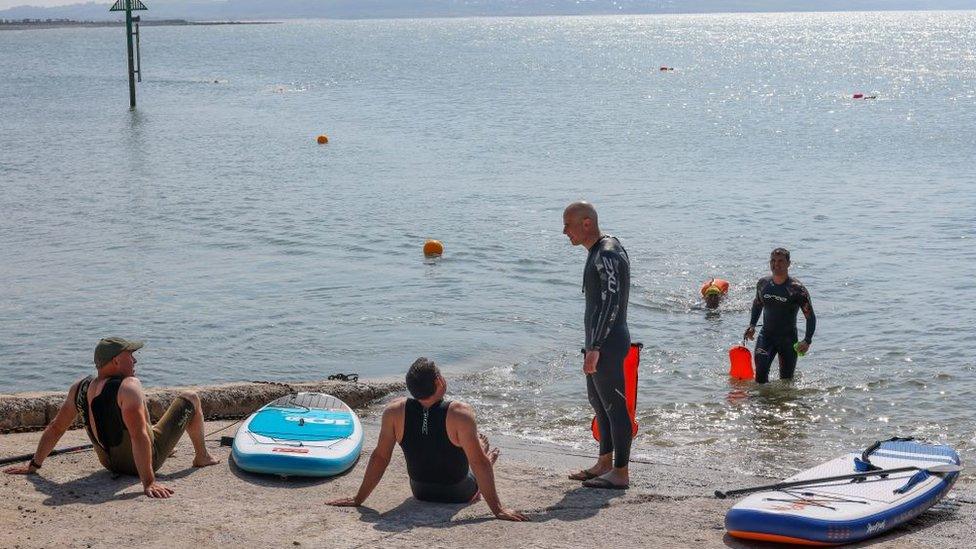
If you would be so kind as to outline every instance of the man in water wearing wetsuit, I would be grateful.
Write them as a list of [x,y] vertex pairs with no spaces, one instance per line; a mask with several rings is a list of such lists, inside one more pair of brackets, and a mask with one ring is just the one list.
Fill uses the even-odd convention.
[[169,498],[175,491],[156,482],[155,473],[173,450],[185,430],[188,434],[195,449],[193,467],[203,467],[220,463],[206,450],[204,442],[204,419],[199,398],[194,392],[182,392],[173,402],[155,425],[150,425],[143,388],[135,373],[136,358],[132,354],[144,344],[119,338],[106,338],[99,341],[94,353],[97,377],[89,376],[73,384],[57,415],[45,430],[32,459],[26,464],[5,469],[7,474],[32,474],[36,472],[79,413],[101,464],[112,472],[140,476],[144,493],[150,498]]
[[718,308],[722,300],[727,294],[729,290],[729,282],[722,279],[712,278],[701,286],[700,292],[704,300],[705,306],[712,311]]
[[[775,355],[779,355],[779,371],[781,379],[792,379],[797,361],[797,352],[806,353],[811,344],[816,325],[816,318],[808,291],[799,280],[789,276],[790,252],[783,248],[776,248],[770,254],[770,267],[772,274],[759,279],[750,317],[750,324],[743,337],[752,341],[761,312],[763,316],[763,325],[755,347],[756,379],[757,383],[767,383],[772,360]],[[796,325],[798,311],[802,311],[806,319],[805,336],[799,343]]]
[[629,352],[631,341],[626,319],[630,282],[630,265],[628,255],[617,238],[600,233],[596,209],[589,203],[580,201],[569,205],[564,212],[564,231],[573,245],[582,245],[589,250],[583,273],[583,290],[586,301],[584,320],[585,326],[585,352],[583,369],[586,379],[588,399],[595,412],[600,438],[599,458],[594,466],[570,475],[572,480],[582,480],[585,487],[623,489],[629,487],[629,457],[632,440],[632,424],[625,399],[623,362]]
[[378,484],[390,462],[395,446],[398,442],[403,451],[412,493],[417,500],[446,503],[462,503],[475,502],[481,494],[496,518],[512,521],[530,520],[520,513],[502,507],[497,493],[492,469],[500,451],[490,448],[486,437],[478,434],[474,412],[470,406],[462,402],[443,400],[448,386],[434,362],[422,357],[414,362],[406,376],[406,385],[413,398],[400,398],[390,403],[384,410],[377,444],[370,458],[357,496],[328,501],[329,506],[361,506]]

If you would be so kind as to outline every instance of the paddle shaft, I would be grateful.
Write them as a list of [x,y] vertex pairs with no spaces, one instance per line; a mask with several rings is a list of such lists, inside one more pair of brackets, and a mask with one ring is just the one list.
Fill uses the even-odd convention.
[[[48,455],[48,457],[61,454],[74,452],[93,448],[93,444],[86,444],[77,446],[53,450]],[[32,453],[25,454],[4,458],[0,458],[0,465],[30,460],[35,455]],[[204,435],[208,437],[215,433],[226,429],[238,423],[243,420],[239,420]],[[233,437],[228,437],[232,440]]]
[[[83,445],[71,447],[52,450],[48,455],[48,457],[56,455],[90,449],[94,446],[91,443]],[[4,458],[0,458],[0,465],[24,461],[27,461],[33,458],[34,454],[32,453],[19,455]]]
[[[810,479],[753,487],[731,490],[725,492],[719,491],[715,491],[715,497],[722,499],[730,496],[734,496],[769,490],[775,490],[841,480],[847,480],[862,477],[884,475],[903,472],[922,470],[929,470],[929,468],[912,466],[903,467],[883,470],[877,470],[822,478]],[[938,465],[932,468],[937,469]]]

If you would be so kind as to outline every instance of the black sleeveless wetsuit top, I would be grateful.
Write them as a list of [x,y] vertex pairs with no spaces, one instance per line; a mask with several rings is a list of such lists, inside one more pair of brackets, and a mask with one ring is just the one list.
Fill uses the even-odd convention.
[[116,397],[124,377],[112,377],[106,381],[100,393],[91,402],[90,413],[86,414],[83,408],[87,402],[87,394],[92,378],[86,378],[79,387],[78,409],[83,411],[83,419],[89,424],[93,419],[97,429],[99,440],[95,440],[94,434],[88,425],[92,441],[101,446],[106,451],[122,443],[126,429],[118,402]]
[[405,407],[404,433],[400,445],[404,454],[410,479],[421,482],[437,484],[455,484],[466,478],[469,471],[469,463],[463,449],[450,442],[446,429],[446,417],[451,401],[442,400],[425,410],[417,400],[408,397]]

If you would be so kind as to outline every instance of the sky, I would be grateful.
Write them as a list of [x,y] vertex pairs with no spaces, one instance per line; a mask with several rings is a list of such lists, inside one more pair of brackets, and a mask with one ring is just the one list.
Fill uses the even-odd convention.
[[[27,5],[44,7],[65,5],[81,3],[85,3],[91,0],[0,0],[0,9],[5,9],[17,6]],[[95,3],[110,3],[110,0],[100,0]],[[152,0],[147,0],[149,4]]]

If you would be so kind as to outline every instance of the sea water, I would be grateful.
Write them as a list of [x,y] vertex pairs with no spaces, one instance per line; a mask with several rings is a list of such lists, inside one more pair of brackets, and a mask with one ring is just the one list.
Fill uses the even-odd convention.
[[[561,235],[563,206],[580,198],[597,204],[602,229],[619,237],[631,256],[630,331],[643,344],[635,457],[724,461],[749,470],[783,471],[894,435],[914,435],[955,445],[965,456],[976,448],[976,329],[976,12],[913,12],[335,21],[295,21],[263,26],[143,27],[138,109],[128,110],[122,28],[0,31],[0,392],[59,390],[90,371],[94,342],[109,334],[144,339],[137,374],[150,386],[250,380],[310,380],[345,371],[369,377],[399,377],[418,355],[441,364],[456,397],[474,402],[485,430],[593,450],[581,363],[584,252]],[[793,383],[730,384],[727,352],[745,330],[756,280],[768,272],[768,252],[779,245],[793,251],[792,273],[808,287],[818,318],[817,336]],[[697,288],[713,275],[731,281],[731,292],[716,316],[701,310]],[[420,250],[427,237],[444,241],[444,257],[426,261]]]

